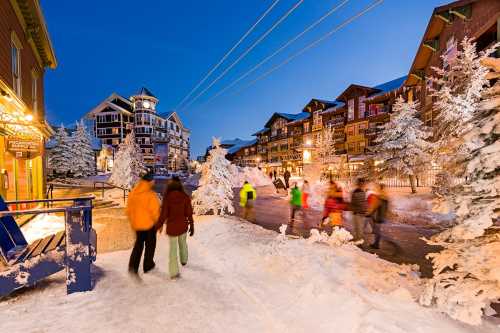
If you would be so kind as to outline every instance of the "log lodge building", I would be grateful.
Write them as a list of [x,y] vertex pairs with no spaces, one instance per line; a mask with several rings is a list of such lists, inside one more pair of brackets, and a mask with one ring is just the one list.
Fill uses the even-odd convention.
[[[429,93],[430,83],[428,78],[434,75],[432,67],[440,67],[450,63],[455,56],[464,37],[474,38],[479,52],[500,41],[500,0],[461,0],[435,8],[431,17],[408,74],[385,83],[372,87],[351,83],[335,100],[312,99],[306,104],[301,112],[295,114],[273,113],[263,128],[255,133],[256,141],[247,141],[243,144],[231,146],[228,156],[234,163],[243,166],[260,166],[266,173],[276,170],[281,174],[286,170],[299,175],[303,172],[304,157],[302,153],[304,146],[314,146],[321,137],[324,128],[334,127],[335,155],[332,165],[341,161],[345,162],[350,171],[355,171],[369,156],[369,148],[374,145],[381,124],[389,121],[393,104],[399,95],[408,100],[417,100],[420,104],[420,115],[423,122],[432,128],[435,124],[435,115],[432,110],[433,100]],[[500,57],[500,49],[493,56]]]

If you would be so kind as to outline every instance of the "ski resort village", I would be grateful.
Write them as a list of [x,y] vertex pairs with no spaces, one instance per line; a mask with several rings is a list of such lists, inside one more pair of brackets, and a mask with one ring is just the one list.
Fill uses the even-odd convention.
[[96,1],[0,0],[0,332],[224,332],[455,333],[500,333],[500,0],[435,0],[413,1],[378,0],[152,1]]

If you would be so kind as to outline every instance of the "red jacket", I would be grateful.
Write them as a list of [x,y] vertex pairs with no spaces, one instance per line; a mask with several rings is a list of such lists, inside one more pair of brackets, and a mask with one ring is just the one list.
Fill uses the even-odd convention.
[[172,236],[178,236],[187,232],[189,223],[193,222],[193,211],[190,198],[186,193],[179,191],[172,191],[163,198],[160,217],[158,221],[158,227],[161,227],[166,221],[167,227],[167,235]]

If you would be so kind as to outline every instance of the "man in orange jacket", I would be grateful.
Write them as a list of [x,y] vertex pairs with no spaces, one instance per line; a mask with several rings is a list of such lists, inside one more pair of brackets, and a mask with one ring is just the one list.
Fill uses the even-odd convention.
[[142,178],[129,194],[127,203],[126,212],[131,224],[132,229],[136,232],[136,240],[130,257],[129,266],[129,272],[137,275],[144,246],[145,248],[143,267],[144,273],[146,273],[155,267],[154,258],[156,243],[156,230],[155,225],[158,220],[160,212],[160,203],[157,195],[153,190],[154,178],[152,173],[147,173]]

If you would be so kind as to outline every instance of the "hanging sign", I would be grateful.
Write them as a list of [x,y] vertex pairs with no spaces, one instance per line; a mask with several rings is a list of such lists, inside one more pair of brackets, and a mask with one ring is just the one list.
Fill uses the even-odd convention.
[[13,136],[8,136],[6,142],[6,150],[10,153],[16,158],[23,159],[30,159],[35,157],[41,154],[42,149],[41,144],[41,140],[34,138],[19,137]]

